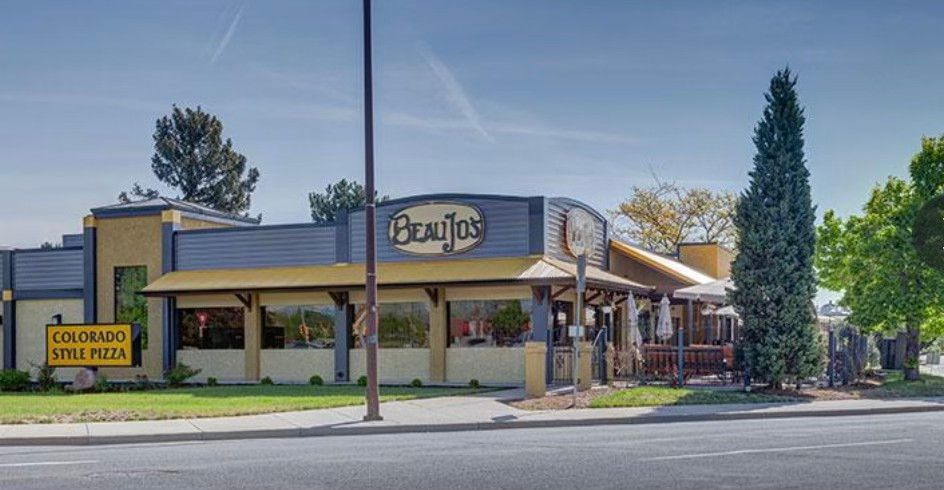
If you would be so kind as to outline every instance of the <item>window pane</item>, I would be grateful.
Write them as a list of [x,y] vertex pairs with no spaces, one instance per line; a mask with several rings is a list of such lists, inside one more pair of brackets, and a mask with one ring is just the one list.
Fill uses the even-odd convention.
[[336,312],[335,308],[331,306],[274,306],[265,308],[265,323],[263,331],[263,349],[330,349],[334,347],[334,324]]
[[527,300],[484,300],[480,301],[458,301],[448,302],[450,347],[509,347],[522,346],[531,335],[530,318],[531,301]]
[[132,266],[130,267],[115,267],[114,272],[114,285],[115,289],[114,306],[114,319],[116,323],[138,323],[141,328],[142,349],[148,349],[148,308],[147,299],[143,296],[138,294],[147,284],[147,266]]
[[[378,329],[379,333],[379,347],[384,348],[429,348],[429,342],[428,338],[430,313],[427,303],[416,302],[412,303],[384,303],[379,305]],[[357,348],[365,347],[364,337],[366,333],[366,319],[358,327],[354,332],[353,346]],[[363,311],[364,305],[358,305],[358,316]]]
[[244,349],[244,310],[240,308],[203,308],[199,309],[178,309],[178,326],[179,330],[178,349],[200,349],[204,350],[225,349]]

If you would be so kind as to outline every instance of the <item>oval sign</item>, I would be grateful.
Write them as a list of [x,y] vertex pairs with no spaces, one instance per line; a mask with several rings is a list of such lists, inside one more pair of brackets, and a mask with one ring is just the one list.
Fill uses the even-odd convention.
[[407,207],[391,215],[388,228],[388,237],[391,244],[396,250],[415,255],[449,255],[462,253],[471,250],[480,244],[484,238],[485,230],[485,220],[479,209],[471,205],[451,202],[432,202]]

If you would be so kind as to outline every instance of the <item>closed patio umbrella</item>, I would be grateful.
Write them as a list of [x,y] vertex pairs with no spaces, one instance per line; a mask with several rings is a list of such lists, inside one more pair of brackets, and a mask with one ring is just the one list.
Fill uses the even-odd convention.
[[631,339],[631,343],[636,347],[641,347],[643,340],[639,330],[638,321],[638,312],[635,299],[631,292],[628,301],[628,313]]
[[671,318],[670,301],[665,294],[660,302],[660,306],[658,318],[658,323],[656,331],[656,335],[662,340],[666,340],[672,337],[673,333]]

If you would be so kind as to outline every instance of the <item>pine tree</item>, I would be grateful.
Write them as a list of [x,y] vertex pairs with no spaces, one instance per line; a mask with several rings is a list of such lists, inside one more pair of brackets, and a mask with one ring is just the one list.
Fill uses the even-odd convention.
[[753,377],[779,388],[787,380],[797,381],[818,374],[822,368],[823,352],[812,302],[817,290],[813,266],[815,239],[815,210],[812,204],[808,170],[805,165],[803,130],[805,118],[796,93],[796,79],[787,68],[778,72],[772,79],[763,116],[755,128],[753,140],[757,150],[748,189],[742,194],[735,217],[739,252],[732,266],[731,276],[735,286],[730,299],[741,317],[745,360]]

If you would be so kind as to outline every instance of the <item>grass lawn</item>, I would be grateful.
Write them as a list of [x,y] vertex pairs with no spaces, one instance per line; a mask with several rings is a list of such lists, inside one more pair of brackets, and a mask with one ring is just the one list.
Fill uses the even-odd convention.
[[920,380],[912,382],[905,381],[901,372],[898,371],[888,372],[884,383],[879,387],[863,392],[864,395],[870,398],[927,397],[940,396],[944,396],[944,377],[926,374],[922,374]]
[[746,393],[742,391],[698,389],[682,388],[678,389],[664,386],[642,386],[612,392],[592,399],[589,403],[590,408],[637,407],[675,405],[752,403],[789,402],[797,402],[798,398],[757,393]]
[[[226,416],[351,406],[364,403],[364,388],[356,386],[247,385],[243,386],[224,386],[107,393],[69,394],[61,392],[39,393],[0,393],[0,424],[141,420]],[[476,393],[486,391],[469,388],[443,388],[381,387],[381,402]]]

